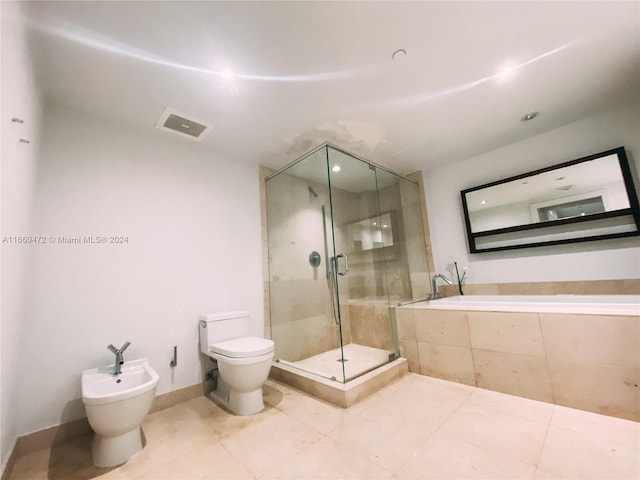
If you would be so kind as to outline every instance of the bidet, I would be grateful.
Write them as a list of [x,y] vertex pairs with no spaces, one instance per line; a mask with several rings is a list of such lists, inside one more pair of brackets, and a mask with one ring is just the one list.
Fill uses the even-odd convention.
[[112,365],[82,371],[82,399],[86,409],[88,421],[95,433],[92,443],[92,455],[94,464],[99,467],[112,467],[124,463],[143,449],[140,424],[151,407],[160,376],[151,368],[146,357],[119,365],[120,374],[115,375],[116,366]]

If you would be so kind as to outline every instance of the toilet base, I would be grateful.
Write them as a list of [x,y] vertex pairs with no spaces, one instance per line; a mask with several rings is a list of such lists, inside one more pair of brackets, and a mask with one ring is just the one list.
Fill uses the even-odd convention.
[[126,433],[113,437],[106,437],[95,433],[92,442],[92,458],[95,466],[103,468],[114,467],[125,463],[141,451],[143,448],[140,426]]
[[263,398],[262,387],[249,392],[239,392],[231,390],[227,384],[218,377],[218,384],[216,389],[210,393],[210,397],[214,402],[219,404],[231,411],[236,415],[243,416],[253,415],[262,411],[264,407]]

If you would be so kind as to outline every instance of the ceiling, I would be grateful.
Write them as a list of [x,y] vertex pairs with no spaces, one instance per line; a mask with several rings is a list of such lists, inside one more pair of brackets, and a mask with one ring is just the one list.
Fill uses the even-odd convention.
[[[637,100],[640,90],[640,2],[171,2],[32,2],[23,4],[29,22],[36,75],[46,100],[162,135],[154,126],[166,106],[216,127],[197,144],[229,158],[279,168],[325,141],[404,174],[465,159],[587,117],[608,107]],[[525,113],[538,111],[541,115],[529,122],[519,121]],[[501,70],[511,66],[512,73],[503,78]]]

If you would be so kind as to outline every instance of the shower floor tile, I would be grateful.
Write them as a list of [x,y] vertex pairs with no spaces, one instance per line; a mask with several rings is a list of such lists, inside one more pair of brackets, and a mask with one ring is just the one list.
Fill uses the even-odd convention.
[[[381,365],[388,363],[391,351],[351,343],[343,346],[344,358],[344,372],[347,380],[351,379],[369,371]],[[316,374],[329,379],[333,378],[342,381],[343,377],[343,363],[340,361],[341,357],[340,347],[305,359],[293,362],[281,361],[282,362],[305,371]]]

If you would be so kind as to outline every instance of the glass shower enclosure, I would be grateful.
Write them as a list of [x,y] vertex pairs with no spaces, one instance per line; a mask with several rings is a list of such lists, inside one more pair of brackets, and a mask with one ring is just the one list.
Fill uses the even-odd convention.
[[418,185],[395,173],[329,145],[325,144],[266,178],[266,200],[269,270],[269,293],[271,336],[275,344],[275,361],[337,382],[346,382],[397,358],[399,353],[393,306],[425,299],[429,292],[429,273]]

